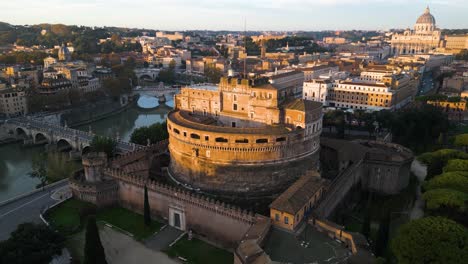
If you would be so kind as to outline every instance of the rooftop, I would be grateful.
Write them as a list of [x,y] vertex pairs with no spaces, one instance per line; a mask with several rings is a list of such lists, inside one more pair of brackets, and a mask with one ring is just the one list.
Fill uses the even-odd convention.
[[284,104],[284,108],[287,109],[296,110],[300,111],[309,112],[321,107],[322,107],[322,103],[309,100],[298,99],[294,99],[293,101],[288,102]]
[[209,83],[204,83],[200,84],[196,84],[185,87],[184,88],[196,89],[203,90],[217,91],[218,89],[218,85]]
[[291,131],[283,125],[266,125],[262,127],[250,128],[233,127],[229,126],[224,126],[211,117],[207,117],[199,115],[193,115],[187,111],[174,110],[169,113],[167,118],[176,124],[186,127],[199,130],[203,130],[222,133],[243,134],[259,134],[268,135],[275,134],[277,135],[289,133]]
[[319,190],[327,185],[327,179],[320,178],[320,174],[315,171],[313,172],[309,172],[300,178],[291,186],[276,199],[269,207],[271,208],[294,215],[309,202],[309,201],[315,194]]

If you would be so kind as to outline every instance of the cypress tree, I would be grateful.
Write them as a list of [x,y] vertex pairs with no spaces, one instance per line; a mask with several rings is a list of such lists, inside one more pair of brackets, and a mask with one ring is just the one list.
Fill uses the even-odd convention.
[[144,191],[144,222],[146,226],[149,226],[151,223],[150,207],[149,205],[148,194],[147,187],[145,184]]
[[99,235],[98,228],[97,228],[95,216],[89,216],[87,221],[86,234],[85,242],[84,259],[84,264],[107,264],[105,256],[104,248],[103,247]]
[[384,219],[383,221],[379,226],[378,235],[375,246],[375,252],[376,256],[380,256],[379,257],[384,255],[387,248],[389,238],[390,218],[390,214],[387,214]]
[[370,231],[371,219],[369,209],[367,209],[365,213],[364,220],[362,227],[362,231],[361,231],[364,236],[365,236],[368,240],[370,235]]

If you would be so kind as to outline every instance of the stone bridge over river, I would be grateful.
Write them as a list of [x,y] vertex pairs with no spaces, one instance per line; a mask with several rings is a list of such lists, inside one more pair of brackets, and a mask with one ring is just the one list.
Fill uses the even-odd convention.
[[[94,133],[82,131],[49,123],[28,117],[21,117],[4,121],[2,127],[9,135],[19,139],[23,139],[25,144],[32,145],[48,144],[56,146],[58,150],[63,151],[70,150],[76,152],[80,152],[80,154],[84,154],[90,151],[90,143],[95,135]],[[133,151],[145,147],[143,146],[126,142],[117,139],[117,151],[121,154]]]

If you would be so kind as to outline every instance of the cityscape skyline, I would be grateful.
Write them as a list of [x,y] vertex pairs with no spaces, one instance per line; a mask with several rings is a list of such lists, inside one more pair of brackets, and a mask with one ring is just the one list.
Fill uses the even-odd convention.
[[[176,0],[166,4],[160,1],[138,0],[131,1],[125,0],[112,1],[108,0],[83,0],[78,3],[67,0],[48,0],[37,2],[25,0],[4,3],[3,7],[6,11],[0,21],[18,25],[48,23],[58,23],[72,25],[99,26],[109,26],[166,30],[231,30],[235,31],[244,30],[245,19],[249,31],[304,31],[327,30],[385,30],[395,28],[407,28],[413,26],[415,14],[422,13],[425,7],[429,6],[437,19],[437,26],[441,28],[468,28],[468,19],[464,19],[464,15],[468,10],[468,3],[461,0],[434,0],[408,4],[406,1],[398,0],[385,1],[379,0],[294,0],[290,1],[280,0],[269,1],[261,0],[253,2],[242,0],[225,0],[221,1],[203,0],[196,3],[182,0]],[[81,15],[77,16],[70,16],[71,12]],[[348,19],[350,14],[354,15],[353,19]],[[105,14],[110,11],[112,15]],[[367,8],[362,8],[363,3]]]

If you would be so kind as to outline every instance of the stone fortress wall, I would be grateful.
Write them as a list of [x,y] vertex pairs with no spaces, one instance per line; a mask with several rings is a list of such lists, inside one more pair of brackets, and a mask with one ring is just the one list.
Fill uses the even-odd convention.
[[353,187],[359,185],[362,189],[384,194],[390,195],[398,193],[408,186],[410,177],[410,170],[411,164],[414,158],[412,151],[400,145],[386,142],[357,140],[358,141],[350,141],[331,139],[322,139],[321,142],[323,150],[322,155],[322,162],[335,163],[332,167],[338,168],[337,175],[333,180],[329,188],[315,209],[315,213],[317,217],[325,219],[329,217],[338,205],[342,202]]
[[257,222],[268,224],[267,218],[225,203],[179,188],[158,183],[148,178],[124,172],[123,168],[130,165],[151,153],[165,153],[167,149],[167,141],[111,160],[108,165],[105,157],[91,153],[83,158],[84,169],[75,173],[70,179],[70,186],[75,198],[95,204],[99,207],[118,205],[128,209],[142,214],[144,207],[144,185],[148,190],[148,196],[152,216],[164,219],[174,226],[174,215],[177,214],[180,220],[180,225],[175,227],[185,231],[193,230],[196,234],[207,237],[209,240],[220,244],[227,248],[234,248],[253,225],[258,225]]

